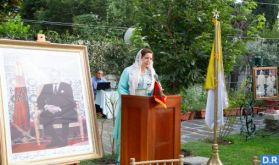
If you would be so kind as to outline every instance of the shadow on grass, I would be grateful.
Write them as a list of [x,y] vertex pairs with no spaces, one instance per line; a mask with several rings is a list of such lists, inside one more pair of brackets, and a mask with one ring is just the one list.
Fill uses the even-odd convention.
[[89,160],[87,160],[81,161],[79,165],[112,165],[116,164],[115,155],[108,154],[99,159]]

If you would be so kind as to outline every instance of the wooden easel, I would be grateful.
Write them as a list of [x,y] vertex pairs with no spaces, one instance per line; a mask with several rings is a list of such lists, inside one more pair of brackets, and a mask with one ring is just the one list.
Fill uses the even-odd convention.
[[43,34],[37,34],[37,42],[42,42],[40,43],[44,42],[45,43],[46,42],[45,35]]

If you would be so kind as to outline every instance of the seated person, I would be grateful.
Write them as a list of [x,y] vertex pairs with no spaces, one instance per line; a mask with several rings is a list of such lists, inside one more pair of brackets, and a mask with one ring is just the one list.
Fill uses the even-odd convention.
[[[44,85],[42,90],[39,95],[37,99],[38,107],[42,112],[40,115],[40,123],[43,125],[45,134],[51,137],[51,142],[47,146],[47,148],[51,148],[62,147],[68,145],[69,123],[77,121],[76,103],[75,103],[73,95],[73,91],[71,85],[65,82],[60,81],[60,73],[56,70],[52,70],[50,73],[50,79],[51,77],[50,83]],[[62,124],[61,130],[54,129],[53,124]]]
[[[100,82],[107,82],[107,81],[103,76],[103,71],[99,69],[96,71],[96,75],[92,77],[92,84],[94,95],[94,99],[96,98],[97,92],[97,84]],[[95,106],[97,113],[103,115],[101,116],[105,118],[106,117],[103,113],[102,110],[99,105],[95,104]]]

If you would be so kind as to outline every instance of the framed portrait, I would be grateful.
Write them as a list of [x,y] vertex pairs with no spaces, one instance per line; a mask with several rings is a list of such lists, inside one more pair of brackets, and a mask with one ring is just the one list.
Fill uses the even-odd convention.
[[261,100],[273,98],[277,98],[278,96],[278,86],[277,71],[277,67],[254,67],[253,69],[254,95],[254,99],[259,100]]
[[93,96],[92,91],[88,59],[87,50],[86,46],[76,45],[56,44],[45,42],[38,42],[7,40],[0,40],[0,127],[1,135],[0,139],[1,155],[0,164],[4,165],[31,164],[36,164],[40,165],[49,164],[60,164],[87,159],[93,159],[102,157],[102,150],[97,127],[97,123]]

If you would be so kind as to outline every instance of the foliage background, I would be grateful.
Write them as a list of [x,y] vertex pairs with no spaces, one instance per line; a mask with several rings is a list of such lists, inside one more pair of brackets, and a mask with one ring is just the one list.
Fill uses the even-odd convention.
[[[268,36],[279,36],[277,20],[278,7],[260,4],[261,0],[245,0],[240,4],[235,3],[234,0],[197,0],[193,1],[171,0],[154,1],[146,0],[82,0],[78,1],[66,0],[21,0],[13,1],[5,0],[1,5],[0,37],[4,38],[34,40],[37,33],[45,33],[48,41],[59,43],[83,44],[88,46],[90,63],[92,74],[97,69],[102,69],[108,74],[120,74],[125,67],[132,64],[137,51],[143,47],[150,47],[155,53],[155,68],[165,89],[165,93],[178,93],[182,89],[197,83],[203,83],[214,36],[214,28],[212,22],[212,10],[219,9],[222,29],[222,40],[225,72],[227,76],[231,76],[234,81],[237,76],[237,71],[245,62],[252,63],[257,56],[261,56],[264,61],[261,65],[278,65],[278,59],[274,60],[275,56],[278,51],[278,43],[267,41],[254,41],[258,38]],[[123,39],[124,34],[130,26],[136,29],[132,35],[130,44],[125,43]],[[277,0],[269,0],[271,4]]]

